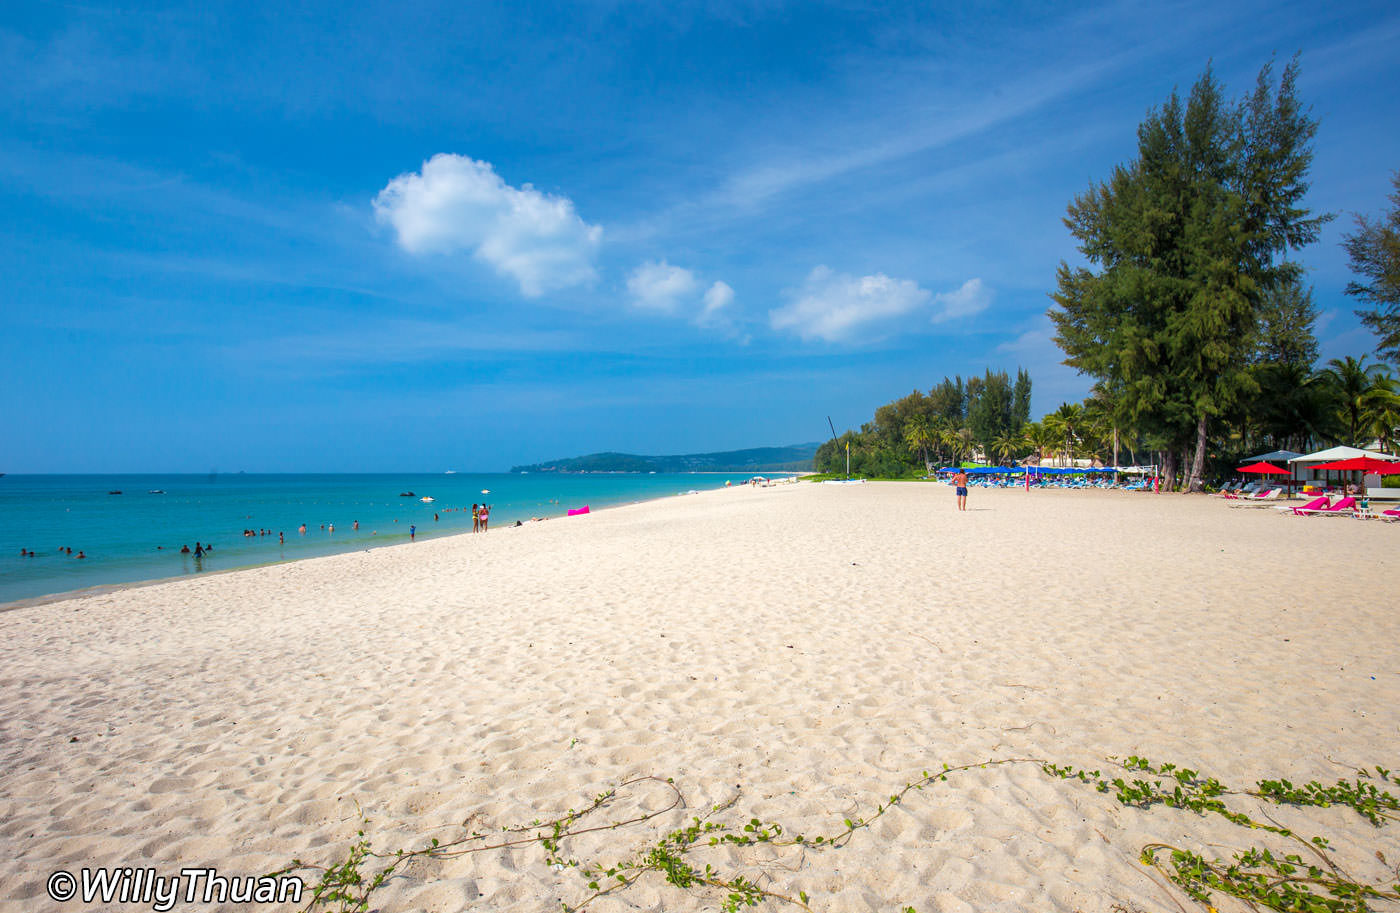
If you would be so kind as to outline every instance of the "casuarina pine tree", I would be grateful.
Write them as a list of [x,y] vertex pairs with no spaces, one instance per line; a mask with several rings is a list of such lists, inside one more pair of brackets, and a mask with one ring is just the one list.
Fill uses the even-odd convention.
[[1241,102],[1230,102],[1208,67],[1184,102],[1175,92],[1138,127],[1138,158],[1115,168],[1107,181],[1094,184],[1069,205],[1066,222],[1090,268],[1060,264],[1051,315],[1066,362],[1112,390],[1113,424],[1133,426],[1167,441],[1167,476],[1174,476],[1178,454],[1191,453],[1188,488],[1201,487],[1209,422],[1257,389],[1249,367],[1258,344],[1259,311],[1272,290],[1297,282],[1299,270],[1285,255],[1314,241],[1329,215],[1313,215],[1303,204],[1316,124],[1297,100],[1297,60],[1286,66],[1275,88],[1271,64],[1261,69],[1255,91]]

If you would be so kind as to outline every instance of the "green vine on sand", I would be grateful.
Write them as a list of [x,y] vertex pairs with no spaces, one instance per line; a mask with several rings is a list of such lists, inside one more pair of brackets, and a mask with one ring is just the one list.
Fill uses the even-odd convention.
[[[1340,780],[1330,786],[1314,781],[1296,787],[1286,779],[1258,781],[1254,789],[1233,791],[1212,777],[1202,777],[1194,770],[1167,763],[1155,767],[1148,759],[1132,756],[1120,765],[1127,771],[1164,779],[1147,780],[1140,777],[1106,779],[1097,771],[1085,771],[1046,763],[1043,768],[1048,775],[1084,783],[1103,793],[1112,792],[1119,803],[1143,810],[1159,804],[1200,814],[1215,814],[1240,827],[1267,832],[1292,841],[1310,855],[1308,861],[1299,853],[1276,853],[1267,848],[1251,846],[1233,854],[1233,862],[1209,861],[1199,854],[1168,843],[1151,843],[1141,849],[1140,861],[1158,870],[1189,897],[1211,908],[1214,891],[1241,900],[1252,909],[1317,913],[1365,913],[1371,909],[1368,900],[1400,901],[1400,869],[1393,871],[1394,883],[1366,883],[1345,872],[1328,852],[1332,843],[1322,836],[1305,837],[1271,819],[1267,824],[1227,805],[1224,796],[1245,796],[1271,804],[1305,808],[1347,807],[1377,828],[1400,817],[1400,800],[1374,782],[1395,783],[1388,768],[1360,769],[1354,781]],[[1165,854],[1172,868],[1168,869],[1158,854]],[[1376,853],[1378,860],[1385,864],[1384,854]]]
[[[371,895],[414,859],[444,859],[493,850],[540,846],[546,865],[555,870],[577,869],[589,891],[577,904],[562,903],[563,913],[577,913],[601,898],[627,890],[645,879],[655,879],[684,891],[700,890],[716,893],[725,913],[770,902],[814,913],[811,898],[803,891],[783,890],[740,874],[724,872],[696,857],[708,848],[800,847],[804,854],[839,850],[913,793],[947,781],[948,775],[996,766],[1034,764],[1050,777],[1083,783],[1131,808],[1146,811],[1157,805],[1220,817],[1239,827],[1262,831],[1296,842],[1310,857],[1251,846],[1233,854],[1232,861],[1212,860],[1168,843],[1151,843],[1141,849],[1140,861],[1156,869],[1188,897],[1213,911],[1214,892],[1236,898],[1250,908],[1295,913],[1369,913],[1373,901],[1400,901],[1400,868],[1395,871],[1396,884],[1362,882],[1344,871],[1329,853],[1330,841],[1317,836],[1306,839],[1270,818],[1267,824],[1227,804],[1226,797],[1243,796],[1271,804],[1303,808],[1348,807],[1376,828],[1400,817],[1400,802],[1376,783],[1397,783],[1387,768],[1360,769],[1355,780],[1326,785],[1313,781],[1297,786],[1286,780],[1262,780],[1252,789],[1236,791],[1196,771],[1168,763],[1158,766],[1135,756],[1119,763],[1128,775],[1108,778],[1099,773],[1027,758],[999,759],[929,771],[875,805],[868,817],[845,818],[827,834],[790,833],[781,823],[727,818],[738,798],[716,806],[627,858],[608,864],[581,861],[565,852],[568,841],[585,834],[642,824],[684,806],[683,796],[672,780],[649,776],[633,778],[595,796],[588,805],[550,820],[485,832],[473,830],[445,842],[433,839],[417,849],[381,853],[373,851],[362,826],[344,861],[321,867],[296,860],[273,876],[306,871],[321,873],[305,910],[332,913],[369,913]],[[671,793],[666,807],[617,820],[590,823],[619,798],[619,792],[659,786]],[[906,905],[900,913],[916,913]]]

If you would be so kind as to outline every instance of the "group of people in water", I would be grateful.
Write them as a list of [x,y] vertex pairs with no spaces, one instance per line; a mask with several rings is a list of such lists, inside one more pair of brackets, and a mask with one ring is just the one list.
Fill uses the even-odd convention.
[[[75,556],[71,547],[59,547],[57,551],[61,555],[72,556],[83,560],[87,557],[81,549]],[[21,548],[21,557],[33,558],[37,557],[36,551],[29,549]]]

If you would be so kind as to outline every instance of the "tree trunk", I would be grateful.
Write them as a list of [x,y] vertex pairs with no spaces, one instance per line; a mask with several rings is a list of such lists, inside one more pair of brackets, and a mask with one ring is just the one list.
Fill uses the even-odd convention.
[[1205,455],[1207,444],[1207,417],[1203,414],[1199,417],[1196,432],[1196,445],[1191,467],[1187,490],[1191,492],[1200,492],[1203,488],[1203,472]]
[[1164,456],[1162,473],[1163,477],[1163,488],[1169,491],[1174,489],[1175,485],[1176,469],[1177,460],[1175,450],[1171,448],[1167,448]]

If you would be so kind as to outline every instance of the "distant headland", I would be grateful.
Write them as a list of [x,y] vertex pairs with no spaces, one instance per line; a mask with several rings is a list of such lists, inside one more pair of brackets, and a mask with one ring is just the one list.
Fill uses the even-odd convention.
[[538,472],[749,472],[792,472],[811,471],[818,443],[813,442],[779,447],[766,447],[732,451],[684,455],[652,456],[607,452],[512,467],[511,473]]

